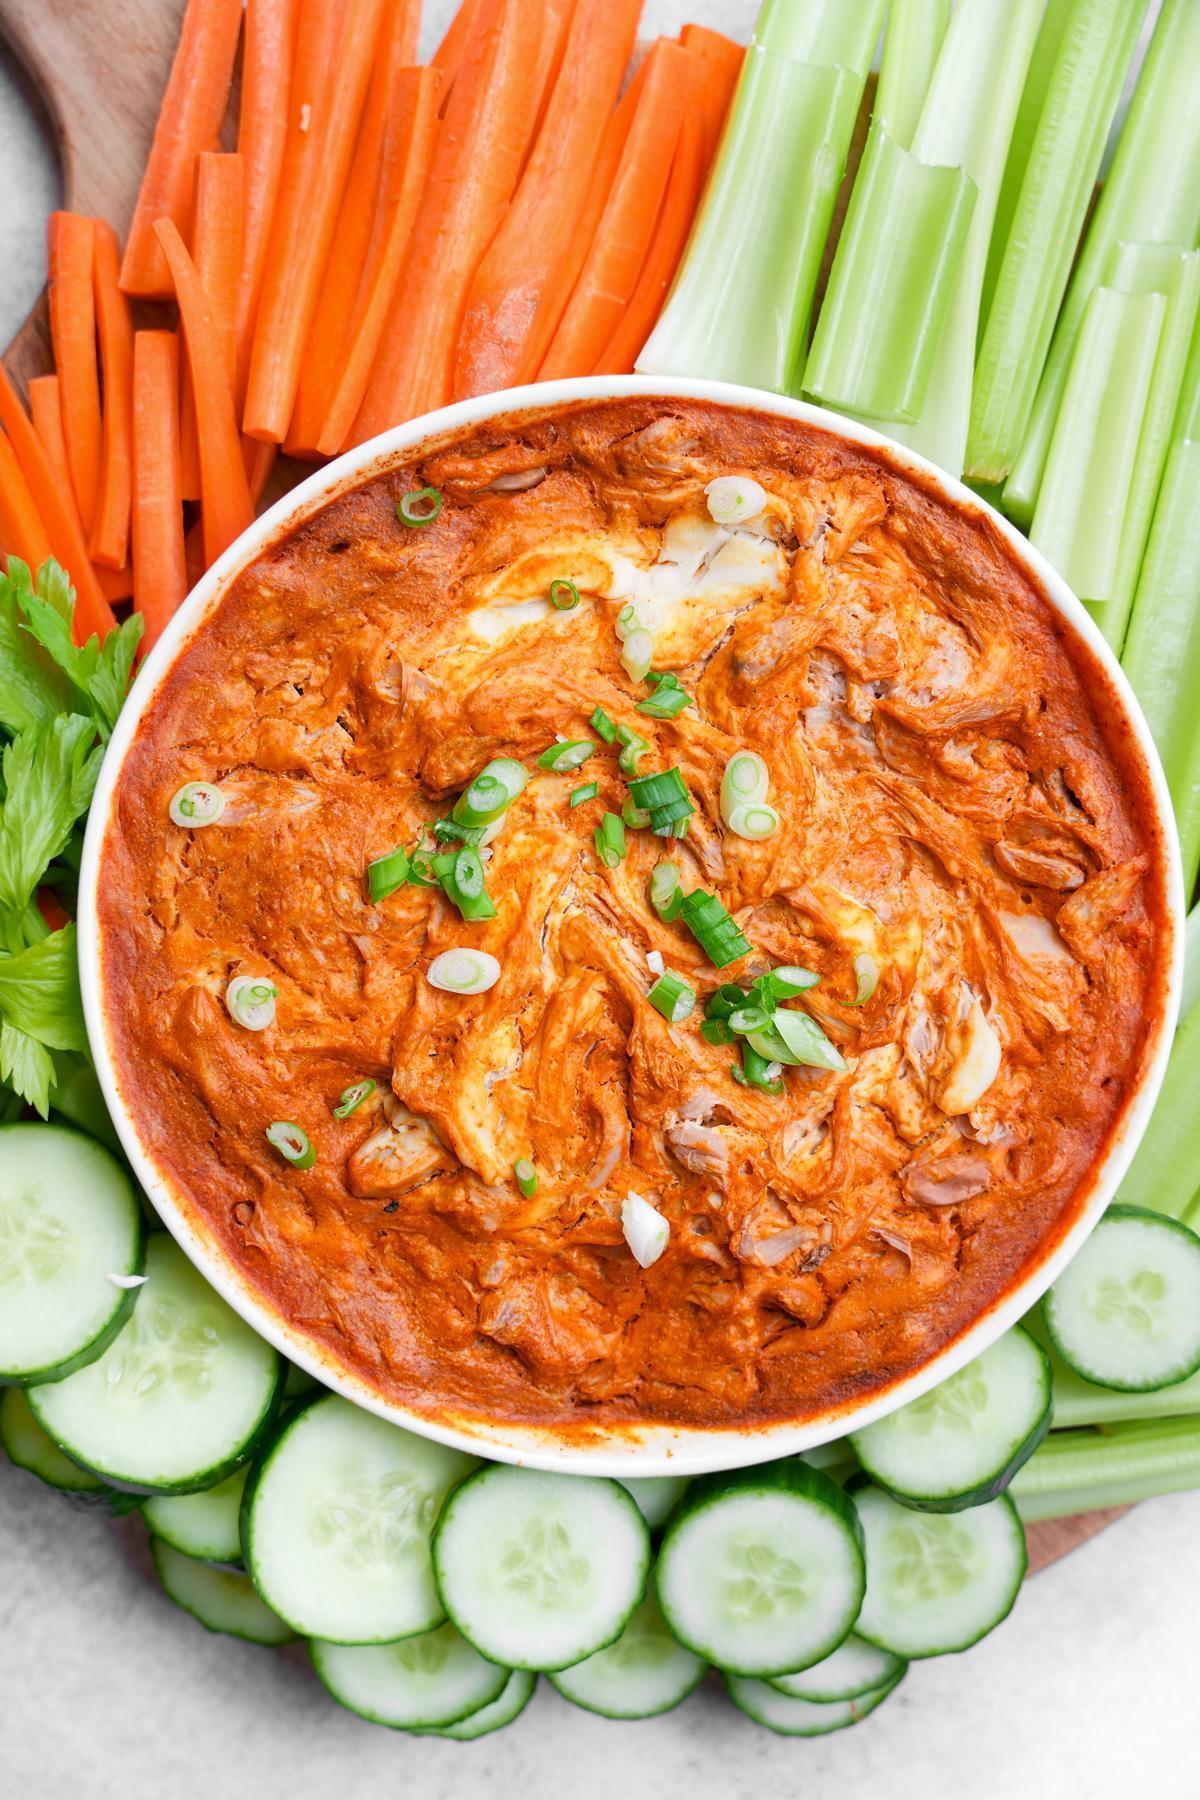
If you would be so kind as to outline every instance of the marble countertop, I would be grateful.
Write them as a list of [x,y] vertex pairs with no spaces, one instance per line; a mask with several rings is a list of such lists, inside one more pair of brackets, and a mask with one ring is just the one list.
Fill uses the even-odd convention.
[[[1194,1621],[1200,1585],[1200,1496],[1172,1497],[1143,1506],[1027,1586],[1010,1621],[969,1654],[915,1666],[897,1695],[861,1728],[822,1740],[784,1740],[750,1725],[708,1684],[674,1713],[640,1725],[612,1724],[568,1706],[544,1685],[515,1726],[471,1746],[408,1738],[360,1723],[330,1703],[294,1651],[280,1655],[207,1633],[155,1590],[137,1521],[120,1524],[57,1499],[27,1475],[6,1465],[0,1467],[0,1800],[196,1800],[200,1794],[259,1800],[366,1800],[401,1792],[423,1799],[556,1800],[565,1786],[572,1800],[688,1796],[702,1800],[759,1792],[876,1800],[1112,1800],[1139,1790],[1159,1800],[1193,1800],[1200,1793],[1196,1717],[1200,1655]],[[0,343],[8,340],[44,281],[44,220],[58,189],[53,155],[19,82],[0,51],[0,206],[5,252],[0,268]],[[646,0],[647,28],[672,29],[691,16],[746,36],[756,0]],[[426,35],[435,40],[450,9],[448,0],[426,0]]]

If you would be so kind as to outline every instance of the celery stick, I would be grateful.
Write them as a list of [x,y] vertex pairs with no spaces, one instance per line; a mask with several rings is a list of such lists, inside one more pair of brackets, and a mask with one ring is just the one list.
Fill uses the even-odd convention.
[[[991,243],[984,303],[985,320],[977,359],[966,467],[975,476],[998,482],[1010,472],[1027,425],[1111,125],[1145,12],[1145,0],[1069,0],[1068,11],[1060,0],[1046,14],[1014,134]],[[1026,106],[1035,87],[1044,81],[1044,103],[1032,133]],[[1054,39],[1057,26],[1056,56],[1048,77],[1038,63],[1048,42]]]
[[950,19],[950,0],[892,0],[888,15],[881,67],[874,103],[873,123],[904,150],[910,147]]
[[1158,496],[1123,653],[1123,666],[1144,710],[1162,760],[1180,832],[1186,892],[1192,892],[1200,866],[1200,682],[1200,438],[1180,438],[1171,449]]
[[1106,284],[1126,293],[1161,292],[1166,298],[1166,309],[1129,486],[1116,566],[1108,592],[1087,592],[1091,612],[1117,654],[1121,654],[1140,569],[1171,440],[1185,366],[1200,303],[1200,253],[1177,246],[1122,243],[1114,254]]
[[1053,1360],[1053,1423],[1055,1429],[1067,1429],[1200,1414],[1200,1373],[1176,1384],[1147,1393],[1131,1393],[1095,1386]]
[[1200,1488],[1200,1416],[1123,1423],[1106,1430],[1054,1431],[1015,1476],[1009,1490],[1025,1523],[1084,1511],[1131,1504],[1162,1494]]
[[1107,593],[1115,575],[1129,486],[1167,304],[1161,293],[1126,295],[1102,286],[1093,292],[1058,415],[1030,537],[1082,599]]
[[[1186,1020],[1200,998],[1200,904],[1193,906],[1187,917],[1185,935],[1185,963],[1180,1015],[1181,1021]],[[1198,1185],[1200,1185],[1200,1171],[1198,1171]]]
[[1013,125],[1041,13],[1040,0],[961,0],[953,14],[911,145],[913,155],[924,163],[961,166],[979,189],[945,324],[934,358],[921,416],[914,424],[895,427],[887,420],[871,420],[957,476],[962,473],[969,420],[980,298],[993,219]]
[[1200,1181],[1200,1105],[1196,1104],[1200,1086],[1200,1009],[1193,1008],[1176,1032],[1161,1092],[1148,1126],[1116,1197],[1124,1204],[1136,1205],[1181,1219],[1190,1209]]
[[933,166],[920,161],[873,124],[854,188],[804,375],[804,389],[829,405],[891,421],[914,421],[920,416],[937,347],[940,342],[977,195],[976,186],[961,167]]
[[1027,527],[1034,514],[1056,419],[1073,360],[1074,349],[1093,290],[1102,282],[1114,246],[1121,241],[1195,244],[1200,233],[1200,107],[1197,103],[1197,71],[1200,67],[1200,6],[1193,0],[1165,0],[1107,178],[1068,289],[1022,446],[1005,488],[1005,509],[1017,523]]
[[819,66],[839,66],[856,72],[865,82],[880,35],[886,0],[764,0],[755,25],[753,44],[798,62]]

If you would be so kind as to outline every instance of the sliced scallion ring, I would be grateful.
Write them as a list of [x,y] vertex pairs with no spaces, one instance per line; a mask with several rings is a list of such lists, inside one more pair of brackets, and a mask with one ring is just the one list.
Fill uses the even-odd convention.
[[594,831],[594,842],[597,853],[602,863],[609,868],[616,868],[626,854],[626,841],[624,824],[618,816],[610,812],[606,812],[599,827]]
[[856,979],[856,993],[853,1000],[847,1003],[856,1006],[864,1005],[870,1000],[876,990],[879,980],[879,968],[876,960],[870,953],[860,952],[853,959],[853,967]]
[[530,1158],[522,1157],[517,1159],[513,1166],[513,1173],[519,1189],[526,1198],[531,1198],[537,1192],[538,1180],[536,1166]]
[[377,1082],[371,1078],[363,1078],[344,1089],[339,1098],[338,1104],[332,1109],[335,1117],[342,1119],[349,1117],[377,1092]]
[[636,776],[638,764],[643,756],[649,752],[650,748],[649,742],[625,723],[616,727],[615,736],[622,746],[618,759],[618,766],[622,774],[631,777]]
[[421,528],[431,525],[440,515],[444,502],[442,493],[436,487],[429,486],[406,493],[396,505],[397,516],[402,523],[412,528]]
[[618,728],[601,707],[597,706],[590,717],[589,724],[606,743],[610,744],[614,742],[618,735]]
[[720,808],[722,817],[728,822],[728,816],[736,807],[755,801],[765,800],[769,790],[769,770],[764,760],[757,752],[742,750],[737,752],[729,759],[723,775],[720,793]]
[[782,965],[771,970],[767,980],[776,999],[790,998],[819,985],[820,977],[813,971],[799,965]]
[[621,815],[622,821],[628,829],[647,829],[650,822],[650,814],[645,809],[638,807],[632,800],[627,799],[623,805]]
[[733,526],[758,516],[765,508],[767,501],[766,491],[758,482],[747,476],[719,476],[707,484],[705,492],[709,513],[714,522],[726,526]]
[[275,1020],[278,989],[269,980],[247,976],[237,976],[228,983],[225,995],[226,1008],[235,1023],[248,1030],[260,1031],[269,1027]]
[[765,801],[756,801],[733,809],[726,822],[730,830],[736,835],[750,841],[761,841],[773,835],[780,825],[780,817],[775,808]]
[[529,775],[523,764],[513,758],[498,758],[487,764],[457,801],[452,811],[452,818],[471,827],[487,826],[499,818],[525,788]]
[[195,829],[217,823],[225,810],[225,797],[220,787],[209,782],[195,781],[185,784],[176,791],[169,804],[169,818],[178,826]]
[[817,1023],[807,1014],[799,1010],[779,1007],[770,1025],[763,1031],[749,1034],[748,1040],[752,1047],[767,1060],[840,1072],[848,1068],[845,1060]]
[[571,740],[553,744],[536,759],[538,767],[557,773],[574,771],[594,754],[596,747],[592,740]]
[[367,870],[367,881],[369,898],[374,904],[384,900],[406,883],[409,875],[409,857],[404,847],[398,847],[388,854],[369,863]]
[[683,897],[678,866],[672,862],[664,861],[657,864],[652,873],[650,883],[650,902],[659,918],[670,923],[678,917],[682,909]]
[[490,990],[500,978],[501,967],[496,958],[488,953],[460,947],[446,951],[434,958],[426,973],[426,978],[430,985],[444,991],[466,995],[476,994]]
[[592,781],[583,784],[573,789],[569,797],[569,805],[573,809],[599,796],[599,787],[597,782]]
[[634,631],[641,628],[640,623],[635,609],[630,602],[621,607],[617,615],[615,626],[616,634],[619,640],[623,641]]
[[633,682],[643,681],[654,658],[654,638],[649,631],[639,627],[627,633],[623,643],[620,656],[622,666]]
[[580,598],[579,590],[574,582],[565,578],[559,578],[551,582],[549,590],[549,599],[555,609],[564,611],[573,609],[579,604]]
[[666,970],[655,982],[647,994],[648,1002],[671,1024],[680,1023],[688,1017],[694,1008],[696,1000],[695,990],[676,971]]
[[292,1167],[303,1170],[312,1167],[316,1159],[315,1151],[308,1136],[301,1127],[290,1121],[275,1121],[266,1128],[265,1135],[269,1142]]
[[767,1009],[752,1003],[748,1003],[733,1010],[728,1016],[727,1023],[732,1031],[743,1035],[764,1030],[770,1025],[773,1014]]

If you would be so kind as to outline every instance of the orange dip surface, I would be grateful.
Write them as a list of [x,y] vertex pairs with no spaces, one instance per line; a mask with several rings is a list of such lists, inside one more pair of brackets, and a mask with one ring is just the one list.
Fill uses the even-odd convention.
[[[956,507],[878,454],[796,421],[707,404],[639,397],[522,414],[427,444],[321,508],[234,579],[166,676],[130,748],[103,846],[99,891],[105,1005],[119,1084],[143,1143],[189,1215],[260,1296],[334,1364],[429,1417],[534,1422],[579,1431],[626,1422],[722,1426],[803,1418],[872,1393],[915,1370],[998,1301],[1074,1222],[1137,1082],[1164,1004],[1170,949],[1164,858],[1144,761],[1105,675],[983,515]],[[438,887],[408,885],[372,904],[366,866],[448,813],[485,763],[520,758],[532,775],[488,849],[493,919],[468,924]],[[699,1031],[706,997],[780,964],[811,968],[820,984],[786,1005],[809,1012],[846,1059],[844,1071],[786,1067],[779,1095],[738,1084],[738,1045],[709,1044]],[[649,740],[638,773],[679,767],[696,810],[683,841],[630,828],[626,860],[603,867],[592,832],[629,797],[616,755],[588,724],[595,706]],[[664,858],[723,901],[754,950],[719,972],[682,922],[662,923],[647,898],[651,871]],[[666,722],[634,710],[653,690],[623,671],[616,615],[629,603],[695,704]],[[780,828],[758,843],[729,831],[718,806],[723,772],[739,748],[765,758]],[[471,998],[434,989],[425,974],[435,955],[460,944],[490,952],[502,966],[496,986]],[[622,1204],[633,1191],[670,1222],[666,1252],[643,1270],[622,1234]],[[713,523],[704,488],[728,473],[762,484],[766,509],[733,529]],[[673,1026],[648,1003],[654,951],[698,991],[695,1012]],[[245,974],[279,989],[274,1023],[247,1031],[226,1010],[226,986]],[[220,784],[224,815],[202,830],[171,823],[171,795],[193,779]],[[310,1170],[291,1169],[263,1134],[276,1119],[300,1124],[317,1153]],[[548,774],[535,761],[560,736],[598,745],[579,771]],[[443,493],[441,516],[419,529],[397,519],[397,500],[430,484]],[[333,1116],[342,1089],[369,1076],[378,1092],[346,1119]],[[557,612],[546,594],[561,577],[578,585],[580,605]],[[856,1006],[855,956],[879,973],[871,998]],[[513,1179],[520,1157],[538,1169],[532,1198]],[[571,809],[570,791],[592,779],[600,798]]]

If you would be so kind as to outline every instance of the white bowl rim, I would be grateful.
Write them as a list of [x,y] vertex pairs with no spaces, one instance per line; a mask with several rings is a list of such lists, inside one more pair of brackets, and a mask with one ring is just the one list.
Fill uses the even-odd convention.
[[[1119,1187],[1147,1125],[1162,1083],[1180,1003],[1183,970],[1185,898],[1179,844],[1168,790],[1151,734],[1130,684],[1086,608],[1034,547],[983,498],[912,450],[850,418],[790,397],[713,380],[629,375],[564,379],[475,397],[401,424],[318,470],[263,514],[203,575],[148,656],[107,748],[90,813],[79,881],[78,949],[85,1019],[101,1088],[128,1160],[164,1224],[207,1280],[238,1314],[288,1359],[336,1393],[417,1435],[494,1460],[576,1475],[634,1477],[690,1476],[778,1459],[843,1437],[921,1396],[982,1352],[1030,1309],[1078,1250]],[[229,584],[268,547],[344,491],[358,486],[422,442],[486,422],[592,402],[644,397],[693,400],[798,421],[884,455],[963,511],[985,515],[1101,666],[1131,723],[1148,775],[1166,859],[1165,899],[1172,935],[1170,967],[1155,1047],[1102,1160],[1091,1173],[1091,1193],[1068,1232],[961,1334],[914,1372],[861,1401],[842,1404],[810,1419],[718,1428],[614,1423],[558,1435],[554,1426],[494,1422],[442,1408],[442,1419],[388,1400],[272,1309],[179,1204],[170,1180],[146,1150],[117,1084],[106,1026],[96,898],[101,850],[124,762],[143,717],[179,655],[208,618]]]

